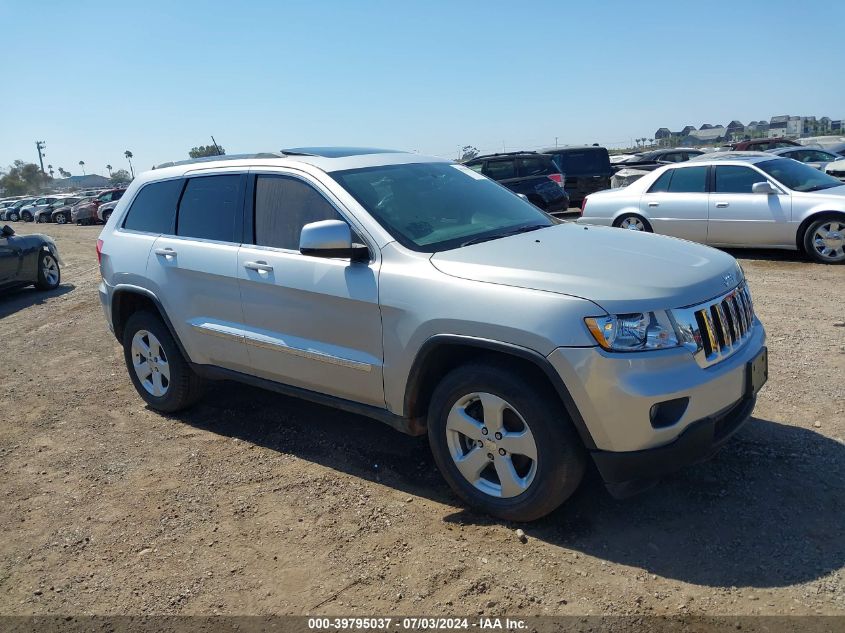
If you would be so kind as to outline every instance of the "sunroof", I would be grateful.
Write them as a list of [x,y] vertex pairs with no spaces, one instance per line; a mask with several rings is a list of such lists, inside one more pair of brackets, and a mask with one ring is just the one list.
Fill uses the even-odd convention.
[[387,153],[402,153],[397,150],[373,148],[353,147],[299,147],[297,148],[283,149],[282,152],[288,154],[300,154],[317,156],[331,158],[347,157],[361,155]]

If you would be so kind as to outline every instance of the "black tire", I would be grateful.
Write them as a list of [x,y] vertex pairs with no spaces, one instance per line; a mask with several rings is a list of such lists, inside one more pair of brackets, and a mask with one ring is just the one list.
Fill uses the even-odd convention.
[[[171,413],[185,409],[195,404],[202,396],[205,390],[205,383],[192,369],[181,353],[169,330],[158,315],[145,311],[138,311],[131,315],[124,328],[122,340],[124,351],[124,357],[128,372],[135,388],[144,401],[152,408],[165,413]],[[133,336],[142,329],[152,333],[158,340],[165,354],[170,373],[169,383],[163,396],[154,396],[145,389],[137,375],[133,365],[132,350]]]
[[61,214],[57,214],[56,216],[56,220],[55,220],[57,224],[65,224],[69,221],[68,220],[67,216],[63,213]]
[[[550,386],[532,381],[510,368],[499,359],[491,358],[487,362],[479,361],[456,368],[444,377],[433,393],[429,406],[428,421],[428,433],[430,446],[439,469],[454,492],[469,505],[482,512],[510,521],[532,521],[548,514],[559,506],[576,490],[582,479],[586,464],[586,456],[582,443],[557,395]],[[483,492],[467,480],[458,469],[452,456],[447,438],[446,422],[452,407],[467,395],[474,393],[489,393],[506,401],[524,420],[533,435],[537,453],[536,470],[525,492],[511,497],[501,497]]]
[[112,213],[112,211],[108,210],[110,211],[105,211],[103,214],[103,218],[102,220],[104,224],[107,223]]
[[24,222],[30,222],[33,220],[33,216],[29,213],[28,212],[21,215],[21,220]]
[[627,220],[635,219],[642,223],[643,227],[642,231],[645,232],[653,233],[653,229],[647,219],[638,214],[632,213],[627,213],[619,217],[614,221],[613,226],[617,228],[621,228],[624,222]]
[[17,214],[17,213],[12,212],[14,213],[9,214],[8,219],[13,222],[17,222],[19,217]]
[[[37,280],[34,286],[39,290],[45,291],[55,289],[61,282],[61,273],[59,264],[55,257],[49,252],[42,250],[39,255]],[[55,267],[55,277],[52,282],[47,275],[47,268],[48,264]]]
[[822,227],[831,223],[839,224],[837,233],[841,235],[845,233],[845,216],[838,214],[828,214],[820,217],[809,224],[804,232],[801,240],[805,252],[809,258],[818,263],[827,264],[841,264],[845,263],[845,254],[834,256],[824,256],[816,247],[814,243],[814,237],[816,232]]

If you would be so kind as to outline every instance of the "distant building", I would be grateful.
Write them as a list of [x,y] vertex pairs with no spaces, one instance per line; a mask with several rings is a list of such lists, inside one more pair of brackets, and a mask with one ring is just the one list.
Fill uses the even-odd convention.
[[688,134],[696,129],[694,126],[688,125],[683,128],[683,129],[680,134],[680,136],[687,136]]
[[699,130],[707,130],[712,129],[716,126],[714,126],[708,123],[704,123],[706,124],[702,124]]
[[655,132],[654,137],[655,140],[661,140],[673,137],[673,134],[668,128],[662,127]]
[[701,129],[690,132],[684,139],[685,144],[703,145],[720,143],[726,139],[728,133],[725,127],[720,125],[716,126],[711,125],[709,128]]
[[728,134],[736,136],[740,136],[744,134],[745,130],[745,125],[737,120],[732,120],[726,128]]

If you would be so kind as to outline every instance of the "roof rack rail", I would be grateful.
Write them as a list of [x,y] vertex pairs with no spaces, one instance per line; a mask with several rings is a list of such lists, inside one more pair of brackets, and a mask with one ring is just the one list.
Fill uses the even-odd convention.
[[522,151],[500,152],[488,154],[482,154],[472,158],[467,161],[472,160],[476,160],[482,158],[494,157],[503,156],[511,156],[529,154],[538,154],[539,152],[532,150],[526,150]]
[[279,152],[259,152],[261,153],[222,155],[205,157],[176,161],[171,161],[160,164],[154,167],[154,169],[159,169],[167,167],[186,165],[198,163],[248,159],[269,158],[283,158],[287,153]]

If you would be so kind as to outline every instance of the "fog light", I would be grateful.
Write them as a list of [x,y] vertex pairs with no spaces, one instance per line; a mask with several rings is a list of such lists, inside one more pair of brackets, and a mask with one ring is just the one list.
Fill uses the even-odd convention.
[[688,396],[659,403],[652,406],[650,410],[650,421],[653,428],[662,428],[670,426],[678,422],[683,415],[688,405],[689,400]]

